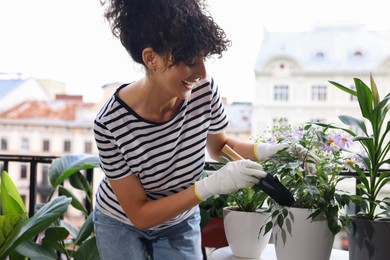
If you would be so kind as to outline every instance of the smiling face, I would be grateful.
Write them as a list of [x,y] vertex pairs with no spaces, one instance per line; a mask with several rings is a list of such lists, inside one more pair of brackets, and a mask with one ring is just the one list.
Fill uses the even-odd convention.
[[195,59],[189,64],[182,62],[178,64],[172,65],[172,61],[165,61],[160,55],[156,60],[155,65],[149,69],[148,76],[151,81],[159,91],[161,91],[162,95],[166,94],[171,98],[178,98],[182,100],[188,98],[194,86],[194,83],[206,77],[206,71],[205,66],[204,59],[201,55]]

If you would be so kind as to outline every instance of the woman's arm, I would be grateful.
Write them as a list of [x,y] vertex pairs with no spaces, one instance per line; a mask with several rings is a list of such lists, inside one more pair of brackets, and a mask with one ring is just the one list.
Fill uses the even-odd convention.
[[[141,184],[137,176],[133,175],[117,180],[110,180],[111,186],[119,202],[127,216],[133,224],[135,226],[140,229],[147,229],[165,222],[200,203],[200,201],[195,194],[193,185],[182,191],[176,194],[165,197],[157,200],[149,201]],[[242,156],[247,159],[256,160],[253,150],[254,143],[241,141],[236,139],[230,138],[224,133],[220,133],[207,136],[207,148],[211,157],[218,160],[219,156],[224,155],[221,150],[226,143]]]
[[173,218],[196,205],[200,202],[196,196],[194,190],[194,186],[192,185],[186,189],[176,194],[165,197],[157,200],[148,201],[145,192],[137,176],[133,174],[129,176],[118,180],[110,180],[111,186],[119,202],[127,216],[133,224],[135,226],[140,229],[147,229],[165,222]]
[[218,160],[220,156],[227,156],[221,152],[222,149],[225,144],[229,145],[229,146],[244,158],[256,161],[257,160],[254,153],[254,143],[249,142],[236,139],[228,136],[225,132],[215,134],[209,134],[207,138],[207,149],[210,155],[213,159]]

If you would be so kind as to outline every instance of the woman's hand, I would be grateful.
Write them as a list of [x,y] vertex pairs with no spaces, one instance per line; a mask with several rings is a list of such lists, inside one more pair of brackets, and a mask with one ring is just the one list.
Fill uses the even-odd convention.
[[267,174],[264,172],[262,167],[258,164],[252,161],[248,160],[241,160],[229,162],[210,176],[200,180],[195,183],[195,193],[199,200],[203,201],[212,195],[229,193],[238,189],[243,188],[250,187],[259,182],[259,178],[264,178]]

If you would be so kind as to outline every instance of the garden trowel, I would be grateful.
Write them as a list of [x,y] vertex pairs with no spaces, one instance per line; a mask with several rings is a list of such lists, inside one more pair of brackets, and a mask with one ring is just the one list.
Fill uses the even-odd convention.
[[[258,184],[260,188],[274,200],[279,204],[283,206],[292,206],[295,202],[293,197],[291,193],[278,179],[278,178],[268,173],[265,178],[261,178]],[[221,151],[231,159],[234,160],[240,160],[245,159],[226,144]]]

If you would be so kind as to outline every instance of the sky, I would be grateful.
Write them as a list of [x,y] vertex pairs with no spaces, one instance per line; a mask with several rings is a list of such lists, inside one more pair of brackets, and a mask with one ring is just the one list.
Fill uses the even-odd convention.
[[[143,69],[133,62],[118,40],[112,36],[108,23],[103,18],[104,9],[97,0],[0,0],[0,73],[22,73],[23,77],[57,80],[66,83],[68,94],[83,95],[86,101],[99,102],[102,97],[102,86],[107,83],[120,82],[131,82],[143,76]],[[252,102],[254,95],[254,64],[259,51],[264,31],[301,31],[310,30],[318,23],[333,23],[358,22],[373,30],[390,30],[390,20],[388,16],[386,0],[293,0],[207,0],[209,11],[215,20],[225,31],[232,45],[220,60],[216,57],[207,61],[206,66],[208,72],[215,80],[219,86],[221,95],[227,97],[229,102]]]

